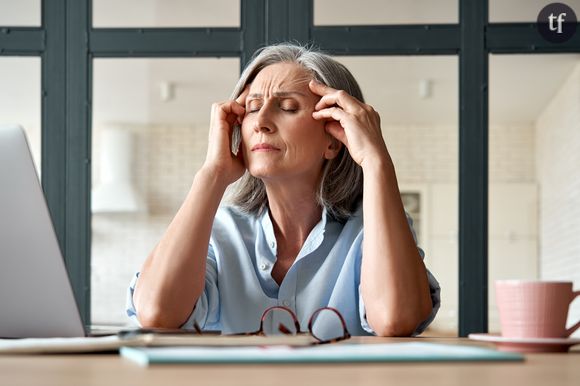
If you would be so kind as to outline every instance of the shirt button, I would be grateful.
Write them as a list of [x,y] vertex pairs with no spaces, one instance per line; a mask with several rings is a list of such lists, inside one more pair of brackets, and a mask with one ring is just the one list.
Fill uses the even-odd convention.
[[288,307],[290,304],[291,303],[287,300],[285,300],[282,302],[283,306]]
[[260,269],[263,270],[267,270],[269,266],[269,265],[265,263],[261,263],[260,265]]
[[275,242],[271,242],[271,248],[275,248],[276,244]]

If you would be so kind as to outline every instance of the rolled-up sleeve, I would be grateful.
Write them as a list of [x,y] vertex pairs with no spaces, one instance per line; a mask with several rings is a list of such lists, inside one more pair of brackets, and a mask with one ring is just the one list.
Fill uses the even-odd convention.
[[136,309],[134,303],[133,298],[135,287],[139,277],[139,271],[134,276],[131,282],[127,291],[126,302],[126,313],[129,319],[131,324],[135,325],[140,327],[141,326],[138,320],[137,315]]
[[432,310],[430,314],[427,319],[420,323],[413,334],[413,336],[418,335],[423,332],[434,319],[440,307],[440,286],[438,282],[428,269],[427,271],[428,279],[430,288],[430,292],[432,303]]
[[187,320],[180,328],[192,329],[195,321],[203,330],[214,330],[219,329],[219,314],[220,304],[219,299],[218,272],[217,263],[212,245],[210,244],[208,251],[208,255],[206,265],[205,281],[204,290],[197,302],[192,313]]
[[[213,251],[213,247],[210,245],[206,264],[206,268],[204,290],[197,302],[192,312],[186,321],[181,327],[185,329],[192,329],[195,321],[203,329],[207,329],[212,330],[219,322],[219,298],[217,264]],[[126,303],[126,313],[131,323],[137,326],[141,326],[139,322],[133,298],[134,292],[140,273],[137,271],[130,284],[127,292]]]

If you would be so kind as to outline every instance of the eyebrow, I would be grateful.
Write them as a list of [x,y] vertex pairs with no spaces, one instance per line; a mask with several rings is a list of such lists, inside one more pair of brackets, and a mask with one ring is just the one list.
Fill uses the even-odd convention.
[[[272,94],[276,97],[287,97],[293,95],[307,96],[303,93],[298,91],[281,91],[279,92],[275,92]],[[252,93],[254,94],[250,94],[246,97],[249,99],[258,98],[263,98],[263,94],[259,93]]]

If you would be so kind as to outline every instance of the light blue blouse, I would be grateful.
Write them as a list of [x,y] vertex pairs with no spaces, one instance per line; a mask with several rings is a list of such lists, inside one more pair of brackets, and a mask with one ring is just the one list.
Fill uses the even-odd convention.
[[[306,331],[310,316],[318,308],[328,306],[338,309],[345,319],[349,331],[353,336],[374,334],[366,319],[365,309],[359,286],[362,255],[363,221],[362,206],[344,223],[333,220],[324,209],[321,220],[312,230],[297,257],[279,286],[270,275],[276,260],[277,248],[274,229],[267,209],[259,215],[248,215],[228,206],[220,207],[214,219],[207,259],[204,292],[198,300],[193,312],[181,328],[193,328],[194,319],[204,330],[220,330],[224,333],[250,332],[258,329],[262,313],[268,307],[277,305],[288,307],[296,313],[302,329]],[[415,334],[421,333],[435,317],[440,305],[440,287],[435,278],[428,272],[433,308],[429,317],[417,327]],[[140,273],[136,273],[130,285],[127,296],[127,314],[134,323],[139,324],[133,300],[133,292]],[[407,216],[411,230],[413,221]],[[425,253],[419,249],[422,258]]]

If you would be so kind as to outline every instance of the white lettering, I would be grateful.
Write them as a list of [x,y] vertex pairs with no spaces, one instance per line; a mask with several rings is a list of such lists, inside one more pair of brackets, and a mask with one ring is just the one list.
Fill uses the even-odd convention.
[[[552,13],[553,14],[550,14],[548,18],[549,20],[549,27],[550,31],[557,31],[558,35],[562,33],[562,26],[564,21],[564,17],[568,14],[564,13],[560,13],[557,17]],[[557,23],[557,27],[553,25],[555,20]]]
[[556,30],[556,27],[554,25],[554,21],[556,18],[553,13],[551,14],[550,14],[548,18],[549,20],[549,27],[550,31],[552,31]]
[[562,25],[564,21],[564,16],[566,16],[566,13],[560,13],[557,20],[558,24],[558,29],[557,33],[561,34],[562,32]]

